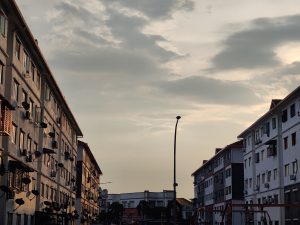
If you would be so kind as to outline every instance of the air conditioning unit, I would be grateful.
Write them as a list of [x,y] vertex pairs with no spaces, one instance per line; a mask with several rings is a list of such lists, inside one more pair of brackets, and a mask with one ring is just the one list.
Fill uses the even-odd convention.
[[52,148],[56,149],[58,146],[57,141],[53,140],[55,141],[52,141]]
[[20,152],[21,155],[23,156],[27,156],[27,149],[21,149]]
[[29,120],[31,119],[31,116],[30,111],[25,111],[23,115],[23,118]]
[[292,174],[291,176],[290,174],[290,180],[296,180],[296,174]]
[[269,188],[270,187],[269,183],[265,183],[264,186],[265,188]]
[[56,177],[56,173],[57,175],[56,171],[52,170],[50,174],[51,177]]
[[26,156],[26,162],[32,162],[33,161],[32,158],[32,154],[28,154],[30,155]]

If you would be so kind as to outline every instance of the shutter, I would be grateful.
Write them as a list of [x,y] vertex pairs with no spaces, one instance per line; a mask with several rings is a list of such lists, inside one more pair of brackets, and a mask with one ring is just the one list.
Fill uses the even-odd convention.
[[11,134],[12,126],[12,111],[7,108],[9,107],[5,106],[2,106],[1,113],[1,121],[0,132],[0,136],[9,136]]

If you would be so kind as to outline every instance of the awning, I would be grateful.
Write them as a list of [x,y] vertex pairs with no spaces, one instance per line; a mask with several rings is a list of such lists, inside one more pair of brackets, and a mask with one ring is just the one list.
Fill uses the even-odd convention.
[[18,169],[24,172],[34,172],[34,170],[30,167],[25,164],[26,163],[20,162],[22,161],[9,160],[9,171],[16,171],[14,170]]
[[47,148],[43,148],[43,153],[46,154],[56,154],[56,152],[52,149]]
[[267,145],[273,145],[277,144],[277,140],[276,139],[272,139],[268,141],[264,144]]

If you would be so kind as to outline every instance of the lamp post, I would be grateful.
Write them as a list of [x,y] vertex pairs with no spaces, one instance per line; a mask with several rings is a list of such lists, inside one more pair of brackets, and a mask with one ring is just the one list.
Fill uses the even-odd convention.
[[174,192],[174,201],[173,199],[174,203],[174,225],[176,225],[177,222],[176,207],[177,209],[176,204],[176,188],[178,185],[176,182],[176,144],[177,128],[178,122],[181,117],[182,116],[178,116],[177,115],[176,120],[177,118],[175,127],[174,144],[174,180],[173,184]]

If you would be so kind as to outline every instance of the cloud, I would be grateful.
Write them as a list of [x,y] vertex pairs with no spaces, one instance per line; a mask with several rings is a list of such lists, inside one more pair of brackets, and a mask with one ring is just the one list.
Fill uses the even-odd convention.
[[277,47],[284,43],[295,41],[300,41],[300,15],[293,15],[295,16],[290,16],[275,18],[262,18],[252,21],[251,28],[237,32],[231,35],[224,40],[223,43],[224,49],[212,58],[212,70],[225,70],[246,69],[267,68],[275,66],[281,66],[281,61],[277,56],[275,51]]
[[199,103],[216,104],[227,104],[240,105],[257,104],[260,100],[250,88],[240,82],[234,81],[223,81],[204,77],[194,76],[192,77],[165,82],[160,85],[163,91],[175,97],[184,98],[188,101],[194,101]]
[[297,61],[285,66],[285,67],[280,70],[280,75],[300,75],[300,62]]
[[129,0],[125,1],[111,0],[104,0],[102,1],[109,5],[115,4],[114,5],[118,4],[119,8],[125,7],[128,8],[132,10],[136,10],[144,15],[148,17],[152,20],[158,20],[170,18],[175,11],[190,11],[194,9],[194,2],[191,0],[152,0],[151,1],[147,0]]

